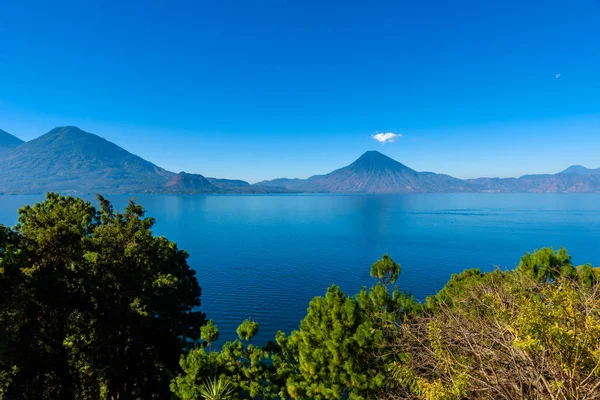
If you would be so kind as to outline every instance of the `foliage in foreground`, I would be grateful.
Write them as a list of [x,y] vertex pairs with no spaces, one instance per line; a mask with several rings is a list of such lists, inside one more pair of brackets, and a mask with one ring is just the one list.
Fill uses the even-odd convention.
[[131,201],[123,213],[114,212],[108,201],[99,196],[100,210],[81,199],[48,194],[44,202],[19,210],[19,223],[12,229],[0,225],[0,324],[3,328],[0,332],[0,399],[112,399],[169,397],[169,380],[177,373],[179,356],[197,342],[204,315],[195,309],[199,306],[200,287],[186,261],[187,254],[167,239],[152,235],[153,219],[144,217],[144,209]]
[[540,281],[519,273],[497,273],[483,275],[449,302],[438,303],[434,312],[413,318],[392,334],[393,340],[388,343],[389,351],[398,355],[398,360],[389,367],[395,386],[387,391],[385,398],[460,399],[465,398],[501,399],[600,399],[600,286],[596,284],[591,286],[569,277],[558,277],[551,282]]
[[386,256],[372,265],[371,275],[379,281],[370,289],[351,297],[347,296],[336,286],[329,288],[325,296],[313,299],[299,329],[288,335],[278,332],[275,342],[261,349],[240,342],[226,343],[220,352],[207,352],[202,346],[181,359],[183,372],[172,384],[173,392],[181,399],[196,399],[194,391],[206,376],[215,372],[236,386],[238,398],[341,399],[600,399],[600,271],[588,265],[574,267],[566,250],[546,248],[524,256],[516,270],[482,273],[475,268],[454,276],[439,293],[421,304],[392,286],[400,272],[400,266]]
[[153,220],[144,216],[143,208],[131,202],[123,213],[114,212],[110,204],[100,196],[100,209],[80,199],[49,194],[44,202],[20,210],[19,224],[12,229],[0,226],[0,356],[0,398],[51,399],[125,399],[178,398],[186,400],[273,399],[600,399],[600,271],[590,265],[574,266],[566,250],[546,248],[523,256],[516,270],[483,273],[475,268],[453,276],[442,290],[421,304],[395,286],[401,267],[386,255],[370,267],[376,283],[351,297],[332,285],[323,297],[314,297],[298,329],[288,334],[280,332],[264,348],[251,343],[260,328],[256,321],[244,320],[237,330],[239,339],[214,348],[220,334],[215,324],[198,311],[200,289],[186,261],[187,254],[165,238],[152,236]]
[[216,378],[213,380],[208,380],[203,384],[199,388],[199,392],[200,396],[206,400],[229,400],[234,399],[234,391],[233,386],[230,381],[227,381],[221,378]]

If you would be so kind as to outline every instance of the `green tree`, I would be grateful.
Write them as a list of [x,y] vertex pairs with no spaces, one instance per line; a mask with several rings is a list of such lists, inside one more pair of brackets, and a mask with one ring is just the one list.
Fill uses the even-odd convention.
[[596,286],[600,281],[600,268],[593,268],[591,264],[587,264],[580,266],[576,267],[575,270],[576,277],[579,283],[586,287],[590,288]]
[[200,339],[204,341],[207,346],[211,347],[212,343],[218,340],[219,336],[219,331],[213,320],[209,320],[205,325],[201,327],[200,332]]
[[[271,358],[279,350],[272,344],[262,347],[254,346],[250,344],[245,345],[241,340],[236,340],[232,342],[225,342],[220,350],[207,352],[205,346],[200,346],[192,350],[188,354],[181,357],[180,365],[183,372],[174,378],[171,384],[171,390],[176,397],[183,400],[193,400],[201,398],[207,382],[216,379],[234,388],[236,396],[240,398],[250,398],[271,399],[280,398],[281,384]],[[257,332],[258,326],[257,322],[245,320],[238,329],[238,333],[241,339],[247,341]]]
[[382,337],[374,328],[373,324],[361,311],[356,301],[348,297],[335,286],[331,286],[324,297],[316,297],[310,303],[307,315],[301,323],[299,331],[295,331],[287,338],[281,331],[277,337],[277,341],[287,355],[287,359],[278,367],[284,370],[294,371],[286,378],[287,393],[294,399],[339,399],[349,396],[356,399],[363,398],[362,394],[380,385],[384,379],[383,375],[368,368],[366,354]]
[[491,272],[483,273],[478,269],[474,268],[465,270],[460,273],[451,275],[450,279],[442,289],[437,294],[427,297],[425,304],[425,308],[430,312],[435,312],[436,308],[440,305],[448,306],[460,301],[465,294],[469,294],[473,286],[482,285],[486,285],[501,281],[508,277],[508,272],[497,269]]
[[393,261],[389,255],[385,254],[381,259],[372,264],[370,273],[371,277],[379,279],[382,284],[385,285],[396,282],[397,279],[400,274],[401,270],[401,266]]
[[0,228],[0,263],[2,267],[0,279],[0,321],[10,321],[11,330],[2,334],[0,349],[0,389],[6,398],[71,398],[86,399],[109,398],[154,398],[167,395],[170,377],[177,369],[179,356],[197,343],[204,315],[198,311],[200,291],[194,272],[187,264],[187,254],[165,238],[155,236],[150,232],[155,220],[146,217],[142,207],[131,201],[123,213],[115,212],[107,200],[99,196],[100,210],[96,209],[89,201],[50,193],[43,202],[19,210],[19,222],[13,230],[4,227]]
[[532,278],[540,280],[548,280],[555,279],[560,276],[573,276],[574,270],[571,259],[565,248],[561,247],[557,252],[552,247],[548,247],[537,250],[533,253],[527,253],[522,257],[519,265],[517,271],[524,273]]
[[363,289],[356,297],[348,297],[336,286],[330,287],[324,297],[316,297],[310,302],[307,315],[300,324],[300,329],[287,336],[282,332],[277,333],[275,342],[261,348],[248,343],[246,347],[242,341],[250,341],[258,330],[258,323],[246,319],[237,329],[240,340],[225,343],[219,352],[208,352],[200,346],[181,358],[182,373],[173,380],[171,389],[178,398],[189,400],[198,398],[200,388],[205,380],[215,376],[228,380],[238,389],[238,395],[243,398],[339,399],[372,399],[384,385],[386,380],[384,357],[384,329],[390,325],[397,326],[407,313],[412,312],[419,307],[411,295],[399,292],[396,286],[391,293],[389,285],[396,282],[401,267],[386,255],[372,266],[373,276],[380,281],[370,290]]
[[400,272],[400,265],[394,262],[387,254],[382,259],[374,263],[371,268],[371,275],[380,281],[368,291],[364,287],[356,297],[348,297],[336,286],[330,287],[324,297],[316,297],[310,303],[307,315],[300,325],[300,329],[287,336],[280,331],[277,336],[277,342],[282,349],[281,355],[275,356],[274,360],[281,378],[285,378],[287,394],[294,399],[362,399],[373,398],[386,382],[383,361],[385,357],[381,352],[384,341],[384,328],[398,325],[409,310],[412,311],[418,307],[412,296],[405,293],[399,293],[396,286],[390,294],[388,286],[395,282]]
[[600,382],[600,287],[596,278],[598,270],[587,265],[573,269],[570,257],[563,248],[558,253],[549,248],[525,255],[516,270],[482,273],[478,270],[469,270],[453,276],[449,283],[435,296],[429,299],[427,312],[407,319],[399,328],[390,329],[386,335],[386,349],[396,357],[390,359],[387,369],[392,378],[385,393],[380,398],[393,399],[527,399],[560,399],[599,398],[597,394]]
[[240,339],[245,340],[251,342],[252,338],[255,336],[259,329],[259,325],[257,322],[246,319],[238,327],[236,331]]

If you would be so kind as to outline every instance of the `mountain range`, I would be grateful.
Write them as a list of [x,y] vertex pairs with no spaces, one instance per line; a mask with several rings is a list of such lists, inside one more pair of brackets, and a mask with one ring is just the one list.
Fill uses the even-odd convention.
[[0,151],[13,148],[18,146],[25,142],[20,139],[0,129]]
[[272,185],[290,190],[304,192],[361,193],[442,193],[461,192],[496,193],[600,193],[600,169],[591,170],[581,166],[573,166],[557,174],[535,175],[526,175],[519,178],[480,178],[463,180],[446,175],[429,172],[418,172],[376,151],[368,151],[350,165],[325,175],[316,175],[304,180],[283,178],[260,182],[262,186]]
[[600,193],[600,169],[589,169],[582,166],[572,166],[557,174],[528,175],[518,178],[483,178],[463,180],[446,175],[429,172],[418,172],[376,151],[368,151],[351,164],[324,175],[316,175],[306,179],[291,179],[283,178],[251,184],[241,180],[224,179],[183,172],[175,173],[164,169],[94,134],[83,131],[75,127],[68,126],[56,128],[33,140],[25,142],[0,129],[0,194],[35,194],[50,191],[80,194],[92,193],[117,194],[139,194],[143,193],[176,194],[277,193],[301,192],[314,193],[420,193],[481,192],[495,193],[534,192],[571,193],[575,192]]
[[92,193],[105,193],[109,194],[130,193],[198,194],[207,193],[258,193],[287,192],[287,189],[271,187],[264,188],[259,185],[251,185],[247,182],[222,179],[208,179],[201,175],[182,172],[178,174],[166,170],[94,134],[83,131],[78,128],[69,126],[56,128],[45,134],[28,142],[24,142],[4,131],[0,132],[0,194],[35,194],[50,191],[81,194]]

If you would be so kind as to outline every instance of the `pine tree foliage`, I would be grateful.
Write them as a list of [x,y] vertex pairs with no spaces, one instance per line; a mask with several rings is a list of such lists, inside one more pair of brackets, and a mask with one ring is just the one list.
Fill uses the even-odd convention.
[[123,213],[115,212],[107,200],[99,196],[100,210],[85,200],[50,193],[43,202],[19,210],[19,221],[14,229],[0,227],[0,323],[9,328],[0,333],[0,398],[56,399],[61,398],[89,399],[108,398],[150,399],[168,395],[169,381],[178,366],[179,355],[196,345],[204,315],[198,311],[200,290],[194,274],[187,264],[187,254],[165,238],[155,236],[150,232],[155,220],[146,217],[142,207],[131,201]]

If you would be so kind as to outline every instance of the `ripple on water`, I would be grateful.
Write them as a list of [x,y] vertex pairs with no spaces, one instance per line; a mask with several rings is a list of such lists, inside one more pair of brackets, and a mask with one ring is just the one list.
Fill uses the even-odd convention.
[[[201,309],[217,322],[224,340],[234,339],[236,326],[247,317],[260,322],[260,331],[255,341],[261,344],[272,338],[277,330],[288,332],[298,327],[312,297],[323,294],[333,282],[350,294],[356,293],[361,286],[373,284],[368,272],[370,264],[386,252],[403,265],[399,283],[400,289],[413,292],[419,300],[439,290],[453,273],[475,267],[489,271],[495,267],[514,268],[523,252],[546,246],[565,246],[573,256],[574,262],[600,264],[600,195],[419,194],[390,196],[365,195],[217,196],[136,196],[138,202],[146,207],[149,215],[156,218],[155,232],[175,241],[190,254],[189,264],[194,268],[203,291]],[[41,200],[44,196],[1,196],[0,201],[0,222],[12,226],[16,221],[19,206]],[[117,209],[124,209],[129,196],[109,196]]]

